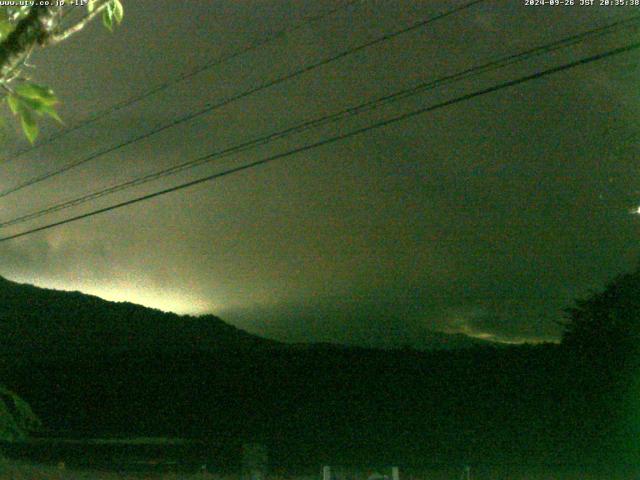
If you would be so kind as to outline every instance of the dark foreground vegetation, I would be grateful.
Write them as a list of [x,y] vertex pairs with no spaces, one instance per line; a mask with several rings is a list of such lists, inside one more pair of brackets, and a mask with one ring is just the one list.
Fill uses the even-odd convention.
[[[195,471],[191,472],[179,471],[126,472],[82,469],[72,469],[46,465],[36,465],[18,462],[5,466],[0,475],[1,479],[23,480],[157,480],[241,480],[239,473],[229,474]],[[586,471],[581,467],[564,466],[551,468],[544,466],[481,466],[470,470],[470,477],[474,480],[628,480],[638,478],[629,470],[619,470],[615,472],[610,469],[598,468],[594,471]],[[464,468],[449,466],[434,466],[425,468],[405,470],[401,474],[401,480],[457,480],[464,477]],[[319,471],[302,474],[273,471],[268,474],[269,480],[317,480],[321,475]],[[337,477],[337,480],[365,480],[377,470],[374,469],[363,469],[357,472],[351,471],[349,476]]]
[[155,435],[195,437],[206,441],[214,458],[233,464],[242,441],[261,441],[270,447],[272,462],[278,465],[366,462],[413,464],[427,463],[606,464],[636,462],[637,444],[632,418],[634,397],[622,368],[603,380],[591,364],[581,363],[570,351],[554,345],[435,353],[362,351],[325,349],[318,351],[228,351],[166,355],[124,354],[57,362],[15,361],[4,377],[7,384],[23,394],[50,429],[88,437],[110,435]]
[[[73,330],[74,322],[65,318],[64,326],[50,324],[57,311],[28,319],[61,337],[77,335],[104,342],[100,350],[78,349],[52,334],[47,337],[56,343],[56,349],[40,349],[36,342],[24,346],[22,355],[6,354],[0,362],[0,380],[30,403],[50,433],[81,437],[128,436],[188,437],[195,440],[190,445],[147,454],[195,464],[202,461],[221,472],[239,464],[238,453],[243,442],[260,442],[268,445],[273,472],[292,472],[319,465],[399,465],[406,473],[445,464],[454,469],[466,464],[495,474],[492,478],[518,478],[518,472],[531,472],[530,478],[588,478],[588,472],[606,478],[633,478],[640,470],[640,364],[638,350],[640,338],[640,272],[619,277],[602,292],[576,304],[568,314],[563,344],[502,347],[480,347],[451,351],[425,352],[408,349],[387,351],[323,346],[291,347],[255,339],[224,326],[225,342],[184,340],[200,334],[190,330],[180,342],[148,343],[143,348],[129,349],[116,332]],[[102,455],[119,458],[105,447],[100,452],[88,446],[71,448],[33,442],[9,447],[15,456],[51,463],[64,458],[69,465],[90,466]],[[20,297],[9,290],[23,287],[12,284],[0,292],[14,316]],[[126,332],[133,318],[116,317]],[[566,472],[566,476],[538,476],[543,471]],[[16,335],[5,351],[17,348]],[[31,301],[32,309],[45,307]],[[120,455],[132,455],[130,447]]]

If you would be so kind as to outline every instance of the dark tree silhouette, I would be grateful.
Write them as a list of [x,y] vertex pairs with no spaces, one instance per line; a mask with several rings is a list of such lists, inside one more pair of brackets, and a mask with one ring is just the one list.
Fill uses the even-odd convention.
[[598,433],[604,441],[592,442],[595,450],[600,451],[604,458],[616,458],[635,463],[640,457],[640,404],[638,400],[640,392],[640,264],[633,272],[616,276],[601,292],[595,292],[586,298],[576,301],[574,306],[566,310],[567,316],[562,341],[568,360],[567,370],[570,374],[569,390],[575,392],[577,400],[570,407],[572,417],[584,419],[583,435],[591,441]]
[[603,291],[593,293],[585,299],[577,300],[574,306],[566,310],[567,318],[563,335],[563,344],[576,348],[585,353],[596,353],[602,357],[616,357],[637,353],[640,337],[640,267],[634,271],[617,277],[607,285]]

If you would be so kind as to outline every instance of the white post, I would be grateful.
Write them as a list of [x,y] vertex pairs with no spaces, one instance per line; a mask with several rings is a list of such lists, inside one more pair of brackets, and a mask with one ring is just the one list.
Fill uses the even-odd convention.
[[392,480],[400,480],[399,469],[399,467],[395,466],[393,467],[392,468]]
[[322,472],[322,479],[325,480],[331,480],[331,467],[329,466],[324,466]]

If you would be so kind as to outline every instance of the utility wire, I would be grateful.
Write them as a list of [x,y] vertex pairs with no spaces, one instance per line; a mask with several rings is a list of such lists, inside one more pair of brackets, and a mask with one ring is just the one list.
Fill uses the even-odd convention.
[[147,138],[222,107],[258,92],[294,78],[373,46],[390,40],[471,7],[487,0],[474,0],[463,5],[420,21],[402,29],[382,36],[375,39],[343,51],[333,56],[301,68],[293,72],[277,78],[211,105],[207,105],[202,109],[177,118],[170,122],[141,135],[137,136],[118,144],[99,151],[79,160],[67,164],[58,169],[32,178],[24,182],[0,192],[0,198],[4,197],[30,186],[59,175],[104,155]]
[[640,42],[637,42],[559,66],[551,68],[460,96],[452,99],[395,116],[349,132],[344,134],[338,135],[240,166],[200,178],[168,188],[79,215],[15,234],[0,238],[0,242],[7,241],[104,213],[203,183],[249,169],[330,144],[367,132],[394,124],[404,120],[507,88],[593,62],[634,50],[640,48]]
[[524,61],[536,56],[572,46],[586,40],[596,38],[614,31],[621,27],[628,27],[640,23],[640,15],[625,20],[616,22],[574,35],[515,54],[510,55],[428,82],[423,82],[415,86],[345,109],[333,114],[327,115],[248,141],[244,142],[186,162],[139,177],[35,211],[0,223],[0,228],[18,224],[86,203],[104,196],[138,186],[235,154],[299,133],[335,122],[376,109],[385,104],[398,101],[435,88]]
[[325,12],[304,18],[296,25],[268,34],[263,38],[238,50],[219,57],[209,62],[190,70],[175,78],[171,79],[137,95],[115,104],[60,132],[52,135],[35,145],[15,152],[11,158],[6,159],[3,163],[7,163],[16,159],[25,154],[37,149],[84,127],[92,124],[104,118],[189,79],[203,72],[228,62],[245,54],[267,45],[296,31],[308,25],[324,19],[363,0],[349,0],[338,6]]

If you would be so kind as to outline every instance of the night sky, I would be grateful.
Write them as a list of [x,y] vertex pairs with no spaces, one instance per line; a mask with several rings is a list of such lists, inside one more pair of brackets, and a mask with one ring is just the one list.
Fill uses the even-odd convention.
[[[421,345],[432,329],[509,342],[558,341],[563,307],[637,264],[640,218],[631,212],[640,205],[640,169],[636,158],[640,137],[639,51],[634,51],[490,94],[342,141],[118,210],[0,244],[0,276],[49,288],[78,290],[114,300],[125,300],[179,313],[212,313],[250,332],[288,341],[327,341],[380,346]],[[526,7],[521,0],[488,1],[255,94],[0,199],[2,221],[111,185],[435,78],[640,13],[640,7]],[[34,78],[53,87],[63,101],[59,112],[69,126],[213,60],[342,4],[335,0],[126,1],[124,24],[111,35],[99,22],[64,43],[33,55]],[[360,2],[167,89],[13,160],[12,153],[29,146],[11,122],[5,128],[0,184],[2,190],[153,129],[180,116],[450,8],[464,2],[371,0]],[[326,138],[407,111],[636,41],[639,30],[632,28],[395,103],[369,113],[285,139],[69,210],[1,230],[3,236],[75,215]],[[66,127],[47,123],[38,142]]]

